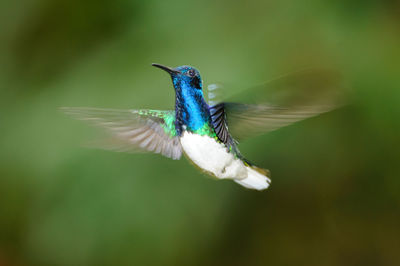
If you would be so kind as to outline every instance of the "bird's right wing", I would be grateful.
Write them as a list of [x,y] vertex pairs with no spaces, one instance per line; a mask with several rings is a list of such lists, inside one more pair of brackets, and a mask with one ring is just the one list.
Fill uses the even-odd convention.
[[125,110],[79,107],[64,107],[60,109],[66,113],[79,120],[85,121],[91,124],[105,129],[111,134],[111,138],[106,141],[102,141],[96,146],[110,150],[124,152],[136,152],[141,149],[158,153],[175,160],[180,158],[182,154],[182,150],[179,138],[176,133],[174,122],[175,122],[175,111],[143,110]]

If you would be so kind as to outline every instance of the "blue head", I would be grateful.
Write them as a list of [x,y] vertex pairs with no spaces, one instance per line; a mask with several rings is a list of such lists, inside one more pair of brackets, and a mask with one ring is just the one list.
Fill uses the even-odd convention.
[[176,68],[173,69],[159,64],[153,64],[153,66],[157,67],[162,69],[170,74],[174,85],[175,90],[179,90],[183,87],[190,87],[193,91],[202,95],[203,95],[202,88],[202,82],[199,71],[193,67],[189,66],[180,66]]
[[176,97],[175,112],[176,110],[176,128],[179,134],[182,132],[182,128],[186,128],[187,130],[195,132],[201,130],[210,120],[210,116],[208,106],[204,100],[202,88],[202,81],[198,70],[190,66],[181,66],[173,69],[159,64],[151,64],[154,66],[164,70],[170,74],[175,89]]

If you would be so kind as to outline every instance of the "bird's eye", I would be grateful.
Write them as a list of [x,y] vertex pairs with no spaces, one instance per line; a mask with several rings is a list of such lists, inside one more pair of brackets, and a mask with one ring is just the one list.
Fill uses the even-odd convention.
[[190,77],[194,77],[196,74],[196,72],[192,69],[191,68],[188,72],[188,74]]

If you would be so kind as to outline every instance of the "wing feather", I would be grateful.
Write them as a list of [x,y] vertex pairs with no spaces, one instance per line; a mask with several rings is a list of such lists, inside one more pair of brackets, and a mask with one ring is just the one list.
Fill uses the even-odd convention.
[[76,107],[65,107],[61,110],[77,119],[85,121],[95,126],[103,128],[111,134],[111,140],[103,141],[96,146],[110,150],[124,152],[136,152],[141,149],[161,154],[172,159],[179,159],[182,154],[182,149],[172,121],[174,120],[175,115],[175,111],[133,110],[105,109],[99,108]]
[[253,136],[269,132],[313,116],[332,110],[337,107],[335,105],[311,106],[298,106],[282,108],[283,107],[275,107],[259,105],[249,105],[234,103],[225,103],[225,107],[227,115],[227,125],[229,125],[229,130],[235,140],[241,140]]
[[231,138],[239,141],[250,137],[269,132],[307,118],[312,117],[332,110],[344,104],[344,94],[346,87],[337,71],[330,69],[326,69],[309,69],[293,73],[271,81],[267,83],[241,92],[232,96],[228,96],[225,101],[215,104],[216,95],[229,95],[229,91],[222,92],[223,87],[213,85],[209,91],[214,96],[211,103],[210,112],[214,128],[220,140],[224,142]]

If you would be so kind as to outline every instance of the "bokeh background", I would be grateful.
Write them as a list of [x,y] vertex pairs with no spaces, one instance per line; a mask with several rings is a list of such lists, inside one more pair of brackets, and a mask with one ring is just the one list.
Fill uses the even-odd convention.
[[[245,1],[135,1],[22,0],[0,2],[0,265],[400,265],[400,81],[400,6],[398,1],[369,0]],[[93,137],[95,130],[58,112],[59,106],[84,106],[118,108],[148,108],[171,109],[174,103],[173,89],[166,74],[150,66],[153,61],[172,66],[189,64],[199,68],[205,83],[222,82],[246,89],[282,74],[311,65],[333,66],[342,72],[352,92],[348,97],[351,105],[244,142],[239,146],[248,159],[272,171],[272,186],[267,191],[259,192],[244,189],[233,182],[213,180],[204,176],[184,159],[176,162],[154,154],[124,154],[83,148],[82,144]]]

